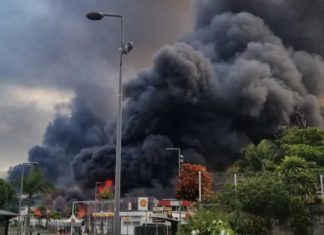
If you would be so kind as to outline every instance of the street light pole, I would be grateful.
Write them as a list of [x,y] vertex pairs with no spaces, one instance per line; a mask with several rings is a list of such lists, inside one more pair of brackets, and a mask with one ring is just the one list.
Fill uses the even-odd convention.
[[105,17],[113,17],[121,19],[120,40],[121,45],[119,49],[120,53],[119,76],[118,102],[117,128],[116,133],[117,131],[116,142],[116,158],[115,181],[115,193],[114,197],[115,203],[114,213],[113,232],[114,235],[119,235],[120,225],[120,201],[121,167],[121,152],[122,130],[122,78],[123,58],[123,54],[127,55],[133,48],[133,43],[131,42],[127,43],[125,46],[123,42],[124,32],[124,16],[115,14],[105,14],[97,12],[91,12],[85,16],[90,20],[96,20],[94,21],[100,20]]
[[[95,213],[98,211],[97,210],[97,189],[98,185],[103,184],[100,182],[96,182],[95,187]],[[96,214],[95,214],[94,218],[94,234],[98,233],[96,231],[97,226],[96,221]]]
[[[178,169],[179,167],[178,175],[180,181],[181,169],[181,164],[184,160],[183,161],[183,156],[181,154],[181,149],[179,148],[166,148],[167,151],[177,151],[178,153]],[[182,204],[181,200],[179,200],[179,225],[181,228],[181,208]]]
[[178,174],[179,178],[181,174],[181,164],[183,161],[183,156],[181,154],[181,149],[179,148],[166,148],[166,151],[177,151],[178,153]]
[[[71,215],[71,219],[74,218],[75,218],[74,211],[75,213],[75,204],[82,203],[88,203],[91,201],[73,201],[72,204],[72,208],[71,213],[72,211]],[[74,225],[73,227],[74,223],[73,224],[71,220],[71,224],[70,229],[71,227],[70,235],[74,234],[73,233]]]
[[29,163],[23,163],[22,169],[21,180],[20,190],[19,201],[18,221],[17,234],[21,234],[20,222],[21,218],[21,207],[22,199],[23,187],[24,173],[24,169],[25,165],[38,165],[38,162],[31,162]]

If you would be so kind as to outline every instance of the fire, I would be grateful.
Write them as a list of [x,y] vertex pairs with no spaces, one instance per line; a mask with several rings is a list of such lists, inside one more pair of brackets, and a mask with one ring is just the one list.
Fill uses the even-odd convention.
[[30,209],[35,213],[36,216],[41,217],[42,216],[42,212],[38,210],[34,209]]
[[98,186],[98,190],[100,194],[101,193],[105,191],[105,189],[106,189],[110,190],[111,186],[112,186],[113,182],[112,180],[108,180],[106,181],[105,181],[102,185]]
[[78,212],[77,213],[79,218],[83,218],[85,215],[85,207],[84,206],[80,206]]

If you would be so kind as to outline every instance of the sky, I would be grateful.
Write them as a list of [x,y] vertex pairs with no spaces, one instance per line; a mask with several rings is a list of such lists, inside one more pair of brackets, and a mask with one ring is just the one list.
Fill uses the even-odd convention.
[[[73,0],[31,0],[27,1],[15,0],[2,0],[0,11],[2,18],[0,25],[0,148],[0,177],[4,177],[9,167],[27,160],[28,150],[33,146],[41,143],[43,134],[48,123],[52,120],[58,107],[73,98],[76,90],[87,90],[87,87],[95,85],[106,88],[108,93],[115,94],[118,83],[118,72],[119,22],[114,19],[107,19],[97,22],[87,20],[85,16],[88,12],[96,10],[108,13],[125,14],[125,41],[133,41],[135,48],[124,60],[124,81],[133,76],[140,70],[150,66],[152,58],[158,49],[167,44],[173,44],[182,33],[190,29],[192,20],[189,0]],[[116,104],[115,100],[109,100],[110,103]]]

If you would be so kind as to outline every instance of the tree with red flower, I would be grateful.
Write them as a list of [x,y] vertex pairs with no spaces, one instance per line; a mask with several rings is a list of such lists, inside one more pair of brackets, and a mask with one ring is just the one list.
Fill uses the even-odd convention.
[[205,166],[185,163],[181,167],[181,173],[177,184],[176,191],[176,198],[180,200],[197,201],[199,197],[199,170],[201,173],[201,182],[202,198],[210,194],[212,189],[212,174],[208,172]]

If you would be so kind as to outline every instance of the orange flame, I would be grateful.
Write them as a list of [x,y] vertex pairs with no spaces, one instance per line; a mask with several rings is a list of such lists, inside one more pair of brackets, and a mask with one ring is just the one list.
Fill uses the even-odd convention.
[[31,210],[35,213],[36,216],[41,217],[42,216],[42,212],[38,210],[34,209]]
[[102,185],[98,186],[98,190],[100,194],[101,193],[105,191],[105,189],[106,189],[110,190],[111,186],[112,186],[113,182],[112,180],[108,180],[106,181],[105,181]]
[[85,215],[85,207],[84,206],[80,206],[78,212],[77,213],[79,218],[83,218]]

